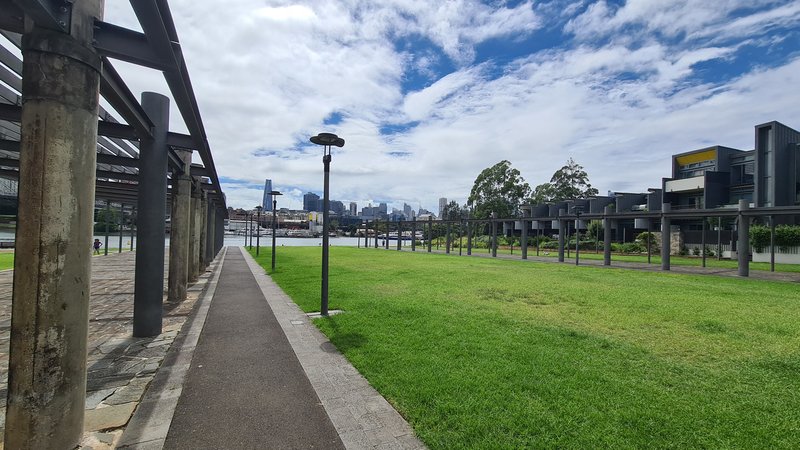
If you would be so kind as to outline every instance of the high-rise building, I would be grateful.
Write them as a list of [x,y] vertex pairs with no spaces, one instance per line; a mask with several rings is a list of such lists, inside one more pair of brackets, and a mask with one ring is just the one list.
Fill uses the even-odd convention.
[[403,212],[404,216],[409,219],[412,218],[412,213],[413,211],[411,206],[405,203],[404,202]]
[[309,192],[303,196],[303,209],[306,211],[315,211],[319,212],[318,206],[319,200],[319,196],[313,193]]
[[268,192],[272,192],[272,182],[270,179],[266,179],[265,182],[263,195],[262,202],[262,206],[264,211],[272,211],[273,203],[273,196]]
[[351,216],[355,216],[358,215],[357,203],[355,202],[350,202],[349,207],[350,214]]
[[439,198],[439,211],[438,216],[441,217],[442,217],[444,210],[447,205],[447,198],[441,197],[443,198]]
[[378,207],[378,211],[382,214],[386,215],[388,212],[388,207],[386,203],[380,203]]

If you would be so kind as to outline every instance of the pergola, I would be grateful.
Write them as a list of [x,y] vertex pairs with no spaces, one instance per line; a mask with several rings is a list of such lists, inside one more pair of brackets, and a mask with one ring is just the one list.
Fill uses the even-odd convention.
[[[172,207],[168,289],[170,300],[185,299],[188,281],[195,279],[221,249],[227,208],[167,0],[130,0],[143,33],[101,21],[104,0],[0,0],[0,32],[21,54],[0,45],[0,177],[20,180],[5,445],[9,448],[74,448],[81,437],[86,378],[86,345],[94,199],[129,205],[137,209],[137,245],[133,335],[152,336],[160,334],[164,286],[165,226],[167,200]],[[138,100],[114,67],[112,59],[161,71],[189,134],[169,130],[169,97],[147,91]],[[196,151],[202,164],[192,164],[192,153]],[[100,105],[101,96],[113,111]]]

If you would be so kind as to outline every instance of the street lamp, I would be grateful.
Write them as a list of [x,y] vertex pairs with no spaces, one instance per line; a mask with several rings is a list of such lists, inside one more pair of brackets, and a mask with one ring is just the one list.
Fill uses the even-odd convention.
[[328,246],[329,206],[329,179],[331,156],[331,146],[344,147],[345,140],[332,133],[321,133],[310,138],[311,143],[323,146],[324,182],[323,211],[322,271],[321,308],[320,314],[323,316],[328,316],[328,266],[329,250]]
[[273,196],[273,203],[272,207],[273,211],[272,236],[272,254],[271,267],[273,272],[275,271],[276,257],[276,232],[277,218],[276,220],[277,202],[276,197],[283,194],[278,191],[270,191],[269,194]]
[[256,235],[257,236],[256,255],[257,256],[259,255],[260,237],[260,216],[262,209],[263,209],[261,205],[254,206],[257,211]]

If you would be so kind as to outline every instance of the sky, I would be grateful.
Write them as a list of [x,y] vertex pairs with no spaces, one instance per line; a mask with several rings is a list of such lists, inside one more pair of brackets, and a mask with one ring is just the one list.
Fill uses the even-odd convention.
[[[800,3],[796,0],[633,0],[623,1],[317,0],[301,1],[231,0],[224,2],[172,0],[170,6],[228,206],[250,208],[260,203],[265,178],[272,179],[274,188],[284,193],[277,206],[301,209],[304,192],[323,193],[322,149],[307,140],[320,132],[334,132],[347,141],[343,148],[334,148],[331,166],[331,198],[364,206],[384,202],[401,210],[404,203],[437,212],[439,196],[464,204],[480,171],[508,159],[532,187],[544,182],[571,157],[585,168],[592,184],[601,192],[644,192],[670,175],[670,155],[718,144],[749,151],[754,145],[754,125],[776,120],[800,130]],[[136,94],[144,90],[169,93],[160,73],[119,62],[114,64]],[[107,0],[104,21],[141,30],[127,1]],[[173,105],[171,130],[186,131]]]

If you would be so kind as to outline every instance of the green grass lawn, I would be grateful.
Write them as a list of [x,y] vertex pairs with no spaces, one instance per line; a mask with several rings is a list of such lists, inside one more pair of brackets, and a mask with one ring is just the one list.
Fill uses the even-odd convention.
[[[735,448],[795,448],[800,440],[800,291],[796,284],[744,279],[581,267],[564,264],[540,263],[331,247],[330,306],[347,312],[314,322],[383,396],[408,419],[422,440],[432,448]],[[320,248],[282,247],[278,251],[278,269],[272,278],[306,311],[319,310]],[[270,250],[262,251],[259,261],[269,272]]]
[[14,252],[2,252],[0,255],[0,270],[13,269],[14,261]]

